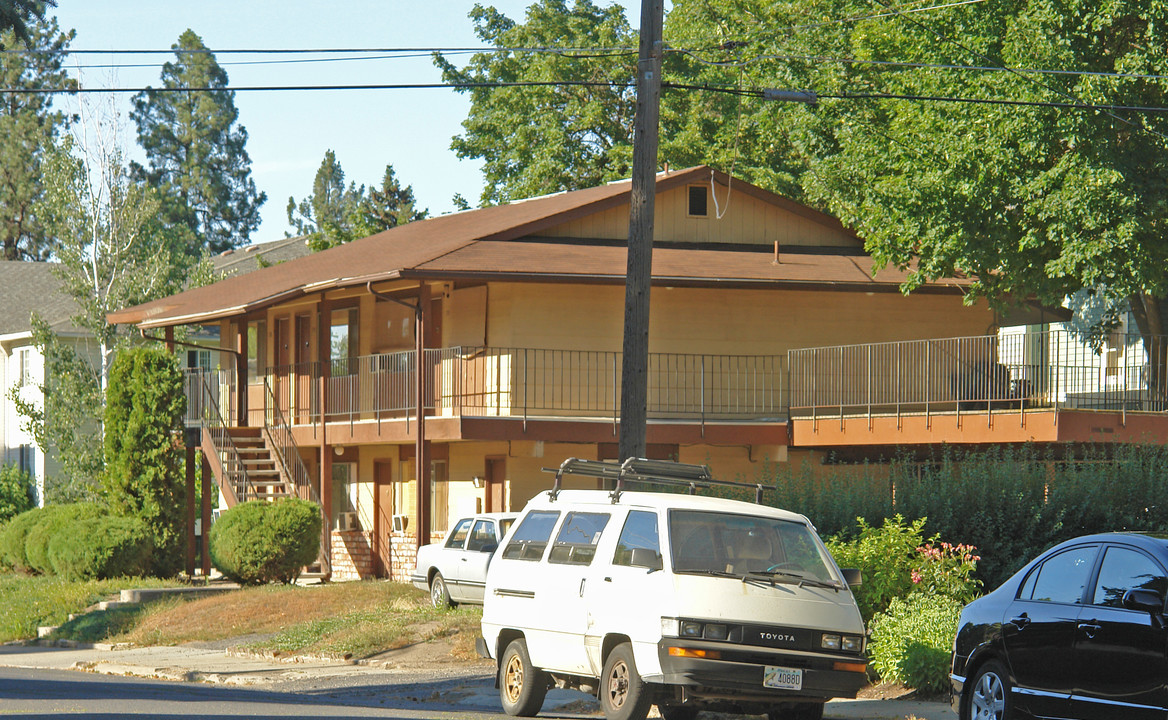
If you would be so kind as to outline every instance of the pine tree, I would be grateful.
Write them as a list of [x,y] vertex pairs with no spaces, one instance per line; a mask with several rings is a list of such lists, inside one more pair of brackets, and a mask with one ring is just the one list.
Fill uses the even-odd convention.
[[[0,187],[0,246],[4,260],[45,260],[52,254],[53,244],[46,234],[34,207],[43,194],[43,163],[46,150],[52,147],[68,122],[66,114],[52,109],[53,94],[12,92],[0,96]],[[25,48],[36,52],[0,52],[0,86],[7,88],[68,88],[76,86],[61,68],[74,32],[60,33],[55,19],[50,19],[24,27],[25,41],[19,40],[13,30],[0,34],[0,49],[17,51]]]
[[215,253],[245,244],[260,222],[259,210],[267,195],[258,191],[251,177],[251,162],[245,148],[248,135],[239,123],[233,91],[228,90],[228,77],[199,36],[188,28],[173,47],[177,60],[164,64],[161,76],[163,90],[147,89],[135,97],[131,116],[136,124],[139,142],[147,154],[149,168],[134,163],[134,177],[145,179],[162,192],[165,217],[168,223],[185,225],[197,235],[201,246],[191,249],[193,255],[205,248]]
[[402,187],[391,166],[387,164],[380,188],[370,188],[350,182],[346,188],[344,172],[333,151],[327,150],[314,179],[313,195],[298,203],[290,196],[287,209],[289,225],[299,234],[308,237],[307,244],[314,251],[320,251],[406,223],[427,217],[429,211],[416,209],[412,186]]

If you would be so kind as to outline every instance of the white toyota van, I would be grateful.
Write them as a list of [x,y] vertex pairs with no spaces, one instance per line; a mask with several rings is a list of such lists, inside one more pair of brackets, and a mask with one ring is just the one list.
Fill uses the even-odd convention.
[[[598,695],[606,719],[641,720],[655,703],[666,720],[691,719],[701,710],[764,714],[773,719],[819,719],[826,699],[854,696],[866,682],[865,629],[848,582],[859,583],[859,573],[840,571],[806,517],[760,504],[670,492],[625,491],[626,483],[684,486],[693,490],[718,484],[705,466],[633,459],[621,464],[569,459],[557,471],[555,486],[530,501],[503,541],[487,574],[479,653],[496,660],[502,705],[510,715],[535,716],[549,687],[572,687]],[[565,473],[602,478],[613,490],[560,490]]]

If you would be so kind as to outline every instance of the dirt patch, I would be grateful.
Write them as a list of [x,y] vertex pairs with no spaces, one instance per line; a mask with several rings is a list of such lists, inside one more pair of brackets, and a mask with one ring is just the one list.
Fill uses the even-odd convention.
[[475,657],[467,658],[459,652],[456,643],[450,638],[442,637],[413,643],[381,653],[361,661],[361,664],[373,665],[390,668],[414,669],[418,670],[457,667],[478,667],[489,669],[494,666],[492,660]]

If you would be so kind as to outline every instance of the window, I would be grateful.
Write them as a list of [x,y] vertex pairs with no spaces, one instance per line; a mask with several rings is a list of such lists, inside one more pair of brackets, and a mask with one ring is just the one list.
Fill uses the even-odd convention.
[[255,382],[267,368],[267,351],[266,342],[267,338],[266,321],[260,320],[247,323],[247,355],[248,376],[251,382]]
[[352,463],[332,463],[333,497],[333,510],[335,514],[334,529],[341,530],[362,530],[359,512],[359,486],[356,480],[356,465]]
[[330,334],[330,340],[331,346],[330,357],[332,365],[331,372],[333,376],[339,376],[350,375],[356,373],[355,359],[358,355],[357,334],[357,321],[358,313],[356,308],[345,308],[334,310],[331,315]]
[[1094,594],[1093,604],[1114,607],[1123,607],[1123,596],[1129,589],[1152,590],[1163,598],[1168,590],[1168,580],[1162,568],[1150,558],[1139,552],[1127,548],[1109,547],[1105,553]]
[[540,560],[560,514],[555,511],[533,511],[527,515],[515,530],[503,553],[503,557],[509,559]]
[[493,551],[497,545],[495,533],[495,522],[486,520],[477,520],[475,524],[468,540],[466,549],[469,551],[480,552]]
[[786,574],[831,583],[835,578],[825,553],[815,539],[812,530],[802,523],[767,517],[689,510],[674,510],[669,513],[672,559],[675,572],[747,574],[782,571]]
[[1060,553],[1048,559],[1032,572],[1023,585],[1019,598],[1032,600],[1065,603],[1081,603],[1083,594],[1099,548],[1094,545],[1074,548]]
[[463,549],[466,540],[470,530],[474,518],[467,518],[462,520],[455,526],[454,530],[450,532],[444,547],[451,549]]
[[34,448],[29,445],[21,445],[18,449],[18,467],[20,471],[31,476],[35,475],[35,469],[34,465],[35,461]]
[[17,350],[16,355],[18,378],[17,386],[31,385],[34,381],[32,376],[31,361],[31,350],[28,348],[22,348]]
[[706,217],[708,214],[708,199],[706,186],[702,185],[694,185],[688,187],[688,198],[687,215],[691,217]]
[[596,546],[606,525],[610,518],[609,514],[577,512],[570,512],[565,519],[549,556],[549,562],[556,563],[580,565],[589,565],[594,558]]
[[657,518],[655,513],[643,511],[630,511],[618,541],[613,563],[617,565],[632,566],[633,550],[644,549],[653,551],[658,559],[661,558]]

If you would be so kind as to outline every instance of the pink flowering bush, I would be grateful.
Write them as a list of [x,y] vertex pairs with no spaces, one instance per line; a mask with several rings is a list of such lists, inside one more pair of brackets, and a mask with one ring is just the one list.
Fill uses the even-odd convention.
[[899,515],[886,519],[881,527],[870,526],[860,518],[858,537],[852,540],[829,539],[828,546],[840,567],[859,567],[863,576],[862,585],[853,589],[861,612],[871,632],[869,647],[872,668],[882,680],[900,683],[932,693],[946,685],[952,639],[961,607],[979,594],[981,582],[973,576],[980,558],[973,546],[940,541],[937,536],[923,538],[924,518],[909,522]]

